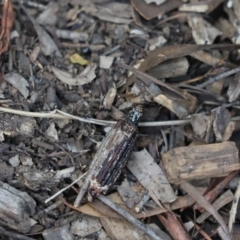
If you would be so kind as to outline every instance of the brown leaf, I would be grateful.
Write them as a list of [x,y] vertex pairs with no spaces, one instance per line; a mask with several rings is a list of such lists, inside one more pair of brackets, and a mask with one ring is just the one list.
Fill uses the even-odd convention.
[[[237,45],[231,44],[221,44],[203,45],[183,44],[181,45],[165,46],[163,47],[150,52],[148,54],[138,69],[139,70],[145,72],[156,66],[161,63],[167,60],[181,57],[186,56],[192,53],[197,51],[214,49],[225,50],[231,50],[240,48],[240,45],[236,44]],[[128,78],[126,85],[121,89],[121,92],[123,92],[135,81],[136,77],[133,75]]]
[[131,0],[131,2],[136,11],[140,13],[145,19],[150,20],[156,17],[174,9],[180,6],[182,2],[183,1],[177,0],[168,0],[164,3],[160,5],[156,5],[155,3],[148,4],[143,0]]
[[184,57],[180,58],[178,58],[165,61],[165,62],[154,67],[147,71],[148,74],[159,79],[164,78],[169,78],[186,75],[186,74],[188,70],[189,64],[186,58]]

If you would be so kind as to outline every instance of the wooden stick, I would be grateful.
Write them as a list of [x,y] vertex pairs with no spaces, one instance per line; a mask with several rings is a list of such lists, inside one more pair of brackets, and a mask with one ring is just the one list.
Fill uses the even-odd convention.
[[[151,238],[151,239],[156,240],[169,240],[171,239],[169,235],[162,231],[161,234],[161,235],[154,232],[152,229],[141,222],[133,217],[133,216],[121,208],[116,204],[111,201],[106,197],[103,195],[101,194],[97,196],[98,199],[111,208],[118,213],[135,226],[141,230]],[[160,228],[159,231],[161,231]]]

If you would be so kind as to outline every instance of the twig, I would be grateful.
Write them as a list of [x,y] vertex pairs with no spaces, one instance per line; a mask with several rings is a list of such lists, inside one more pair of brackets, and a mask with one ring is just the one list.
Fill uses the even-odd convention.
[[[152,239],[157,240],[170,240],[171,238],[164,232],[159,229],[158,233],[158,234],[153,231],[152,229],[141,222],[133,217],[133,216],[126,211],[121,208],[116,204],[111,201],[106,197],[105,196],[100,194],[100,195],[96,197],[105,204],[111,208],[122,216],[136,227],[143,231],[146,234]],[[161,232],[161,234],[159,234],[160,230]]]
[[239,180],[236,192],[235,193],[235,199],[232,203],[231,209],[230,211],[230,215],[228,227],[231,234],[232,231],[233,225],[234,224],[237,211],[238,204],[240,196],[240,180]]
[[52,196],[44,201],[45,204],[52,200],[53,199],[66,190],[76,183],[84,177],[87,173],[86,171],[85,173],[78,178],[76,180],[66,187],[62,189]]
[[[0,107],[0,111],[29,117],[47,118],[68,119],[74,119],[79,121],[84,122],[105,126],[113,125],[117,122],[115,121],[111,121],[101,120],[90,118],[84,118],[69,114],[60,110],[54,110],[50,112],[44,113],[46,112],[30,112],[8,108]],[[183,125],[187,125],[191,123],[191,119],[187,119],[185,120],[176,120],[170,121],[150,122],[143,122],[138,124],[139,126],[144,127],[162,126]]]
[[198,88],[203,88],[210,84],[211,84],[222,79],[223,78],[227,77],[236,73],[240,71],[240,67],[239,67],[237,68],[236,68],[232,70],[228,71],[217,76],[211,78],[204,82],[204,83],[197,85]]
[[55,209],[60,205],[62,204],[62,201],[60,200],[56,202],[50,206],[45,209],[42,210],[32,217],[36,220],[37,220],[44,215],[44,214],[49,212]]
[[182,189],[188,193],[193,199],[207,211],[214,216],[214,217],[218,222],[221,226],[227,236],[229,236],[229,240],[230,239],[230,235],[227,227],[222,217],[207,200],[196,190],[194,186],[187,182],[182,182],[180,185]]

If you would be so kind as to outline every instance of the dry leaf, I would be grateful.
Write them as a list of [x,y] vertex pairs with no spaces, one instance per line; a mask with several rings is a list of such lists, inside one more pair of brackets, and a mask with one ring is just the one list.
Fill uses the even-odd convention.
[[10,0],[5,0],[4,2],[3,0],[2,14],[1,18],[1,22],[0,41],[0,55],[8,50],[8,49],[10,42],[12,26],[13,26],[15,18],[12,4]]
[[155,163],[153,158],[151,156],[147,151],[146,149],[141,150],[143,151],[137,152],[133,152],[132,155],[132,159],[128,162],[127,166],[129,169],[135,176],[142,185],[148,190],[153,192],[161,202],[166,203],[172,202],[176,200],[176,197],[170,184],[161,168]]
[[204,51],[196,51],[198,52],[194,52],[190,54],[190,56],[209,65],[214,67],[220,63],[221,63],[222,59],[212,55],[211,53]]
[[115,23],[130,24],[132,21],[132,19],[129,19],[133,16],[132,15],[131,9],[129,4],[120,3],[114,2],[110,2],[104,4],[104,3],[100,5],[87,5],[82,7],[81,10],[94,16],[97,17],[102,20],[111,22]]
[[186,58],[184,57],[180,57],[182,58],[177,58],[168,60],[154,67],[147,71],[148,74],[159,79],[165,78],[169,78],[186,75],[187,72],[189,67],[189,64]]
[[80,65],[88,65],[90,62],[86,60],[81,56],[78,54],[76,53],[70,56],[70,60],[72,63],[76,63]]
[[54,122],[51,122],[46,132],[46,136],[51,140],[57,141],[59,140],[57,130],[56,130]]
[[50,2],[46,7],[46,9],[37,17],[36,21],[40,24],[44,26],[47,25],[51,25],[51,26],[55,25],[58,19],[57,14],[56,14],[59,10],[59,4],[56,2]]
[[30,20],[31,20],[32,24],[33,24],[38,36],[40,42],[40,46],[43,53],[47,56],[51,55],[54,53],[59,57],[61,57],[62,56],[57,46],[50,36],[37,22],[29,13],[25,7],[21,3],[21,7],[27,15]]
[[221,35],[221,39],[223,39],[223,40],[227,38],[230,39],[232,39],[237,31],[231,23],[226,19],[222,17],[216,22],[215,27],[220,30],[223,34]]
[[204,114],[193,114],[191,117],[191,122],[193,129],[194,133],[199,137],[202,139],[204,139],[207,144],[209,141],[209,136],[212,134],[208,134],[212,131],[212,121],[211,116],[207,116]]
[[113,103],[117,93],[117,91],[115,87],[111,87],[111,89],[110,87],[104,99],[103,104],[104,108],[109,109],[111,109]]
[[17,73],[9,73],[4,76],[4,78],[5,80],[10,83],[23,95],[25,99],[29,96],[29,89],[28,91],[29,84],[27,80],[19,74]]
[[233,9],[235,13],[235,16],[239,22],[240,20],[240,1],[238,0],[233,0]]
[[100,56],[100,68],[107,69],[109,69],[111,66],[114,60],[114,57],[108,56]]
[[149,39],[147,43],[149,46],[149,50],[151,51],[155,50],[155,49],[163,46],[167,41],[167,40],[164,36],[160,36],[156,38]]
[[160,5],[157,5],[153,3],[148,4],[143,0],[131,0],[132,5],[141,16],[148,20],[150,20],[154,18],[172,10],[179,7],[182,3],[182,1],[180,0],[168,0]]
[[188,23],[189,25],[192,29],[192,34],[196,44],[212,44],[216,38],[218,36],[222,34],[219,30],[214,27],[207,22],[199,15],[188,15]]
[[240,93],[240,73],[237,73],[231,81],[229,81],[229,87],[227,93],[229,100],[229,102],[231,102],[235,101],[238,97]]
[[62,56],[57,46],[48,33],[39,25],[35,23],[34,25],[39,38],[40,44],[41,49],[44,54],[44,55],[49,56],[53,54],[54,53],[59,57],[61,57]]
[[[145,72],[150,69],[167,60],[185,56],[197,51],[214,49],[225,50],[230,50],[234,48],[239,49],[240,45],[228,44],[221,44],[203,45],[184,44],[180,45],[177,45],[165,46],[161,48],[156,49],[153,51],[148,53],[148,54],[138,69],[139,70]],[[128,78],[127,82],[123,88],[122,87],[121,92],[125,91],[135,80],[135,76],[133,75]]]
[[226,128],[225,129],[222,139],[223,143],[224,141],[228,141],[231,137],[233,133],[233,132],[235,129],[236,122],[230,121]]
[[213,130],[216,137],[217,142],[222,141],[222,140],[224,132],[230,121],[231,116],[229,112],[226,108],[222,107],[218,107],[217,109],[212,110],[213,120]]
[[73,78],[71,74],[63,71],[57,68],[52,66],[52,70],[56,77],[63,82],[69,85],[79,86],[92,82],[96,77],[95,72],[96,66],[97,65],[92,63],[86,67],[82,73]]

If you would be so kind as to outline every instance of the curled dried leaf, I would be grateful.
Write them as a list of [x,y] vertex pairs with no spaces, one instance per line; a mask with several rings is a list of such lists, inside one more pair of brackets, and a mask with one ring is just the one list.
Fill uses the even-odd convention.
[[56,77],[61,81],[69,85],[78,86],[86,84],[91,82],[95,79],[96,75],[95,74],[96,64],[89,64],[84,70],[84,71],[75,77],[71,77],[73,76],[69,73],[63,71],[55,67],[52,67],[52,70]]

